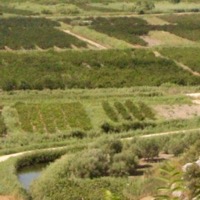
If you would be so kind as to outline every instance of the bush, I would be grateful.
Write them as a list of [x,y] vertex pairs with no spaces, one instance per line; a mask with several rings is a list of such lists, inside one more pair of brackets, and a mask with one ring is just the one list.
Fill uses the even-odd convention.
[[188,168],[186,173],[184,174],[184,178],[187,182],[186,181],[187,187],[189,190],[189,199],[199,199],[200,195],[200,166],[195,163],[196,164],[194,164]]
[[80,153],[73,158],[70,163],[69,169],[74,176],[81,178],[95,178],[105,176],[109,175],[108,174],[109,165],[111,161],[109,155],[104,153],[102,150],[98,149],[90,149],[88,150]]
[[156,157],[158,157],[159,151],[160,150],[159,145],[154,139],[142,139],[138,141],[137,140],[136,149],[136,153],[139,157],[144,158],[148,160],[152,160]]
[[73,137],[77,138],[82,139],[88,135],[84,132],[80,130],[76,130],[76,131],[71,132],[70,136],[71,134],[71,137]]
[[133,9],[135,9],[133,10],[139,14],[143,14],[147,11],[149,11],[155,8],[155,6],[153,2],[151,1],[144,0],[140,0],[136,2]]
[[7,128],[4,122],[3,115],[2,117],[1,111],[1,107],[0,109],[0,137],[5,136],[7,132]]
[[7,80],[3,83],[2,88],[3,90],[8,91],[16,90],[18,87],[17,86],[17,82],[14,80]]
[[105,147],[105,152],[111,155],[119,153],[121,153],[123,148],[123,144],[122,144],[121,140],[110,140],[112,141],[108,141]]
[[110,175],[117,176],[124,176],[133,175],[135,172],[137,168],[138,162],[136,157],[131,152],[127,151],[126,151],[114,155],[113,160],[113,162],[110,169]]

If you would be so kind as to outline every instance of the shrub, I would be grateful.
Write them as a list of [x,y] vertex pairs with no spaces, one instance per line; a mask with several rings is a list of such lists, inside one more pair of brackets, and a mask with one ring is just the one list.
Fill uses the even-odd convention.
[[140,0],[136,2],[133,9],[134,9],[134,11],[140,14],[143,14],[147,11],[149,11],[155,8],[155,6],[153,2],[151,1],[144,0]]
[[77,138],[82,139],[88,135],[84,132],[80,130],[76,130],[76,131],[71,132],[71,137],[73,137]]
[[148,160],[151,160],[158,156],[160,148],[159,149],[159,144],[153,139],[142,139],[138,141],[136,145],[136,153],[139,157],[144,158]]
[[105,147],[105,152],[111,155],[118,153],[121,153],[123,148],[123,144],[122,144],[121,140],[111,140],[113,141],[108,141]]
[[110,169],[110,175],[117,176],[124,176],[133,175],[135,173],[137,166],[138,162],[136,157],[130,152],[129,151],[125,151],[114,155],[113,160],[113,162]]
[[0,137],[5,136],[7,132],[7,128],[4,122],[3,116],[1,114],[1,108],[0,111]]
[[189,190],[189,199],[199,199],[200,195],[200,166],[195,163],[196,164],[194,164],[188,168],[185,174],[184,173],[184,178],[187,182],[186,183],[187,187]]
[[3,90],[8,91],[15,90],[19,87],[17,87],[17,82],[14,80],[7,80],[3,83],[2,88]]
[[70,163],[69,169],[74,176],[81,178],[95,178],[108,175],[108,171],[110,162],[111,162],[110,157],[109,155],[104,153],[102,150],[98,149],[90,149],[88,150],[80,153],[73,158]]

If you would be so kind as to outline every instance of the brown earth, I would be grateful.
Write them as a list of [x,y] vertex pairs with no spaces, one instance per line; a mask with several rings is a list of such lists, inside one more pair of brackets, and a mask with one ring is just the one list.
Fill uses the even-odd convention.
[[186,119],[191,118],[195,116],[200,116],[200,106],[198,105],[175,105],[171,106],[167,105],[158,105],[152,108],[156,111],[157,115],[166,119]]
[[0,196],[0,200],[17,200],[12,196]]

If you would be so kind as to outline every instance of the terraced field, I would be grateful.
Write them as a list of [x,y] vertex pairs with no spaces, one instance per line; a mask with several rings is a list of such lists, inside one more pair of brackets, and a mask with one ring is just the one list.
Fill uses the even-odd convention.
[[19,121],[21,125],[21,127],[25,132],[48,133],[53,133],[60,132],[68,130],[75,128],[80,129],[87,130],[91,129],[91,123],[81,103],[73,102],[75,103],[55,104],[29,104],[17,103],[14,107],[17,111],[19,117]]
[[61,48],[73,48],[73,46],[78,47],[85,47],[87,46],[85,42],[81,41],[76,38],[61,31],[57,29],[59,27],[59,23],[54,21],[49,20],[42,18],[24,18],[18,17],[16,18],[1,19],[0,24],[0,37],[2,38],[0,42],[0,49],[6,49],[6,48],[15,50],[26,49],[34,49],[38,48],[45,49],[53,48],[55,46]]
[[[125,200],[164,199],[174,199],[174,193],[179,193],[187,199],[199,199],[199,167],[193,164],[191,170],[182,171],[184,165],[188,163],[198,163],[200,148],[200,136],[199,132],[200,112],[199,102],[200,86],[200,13],[200,2],[181,1],[172,3],[159,0],[155,1],[85,0],[30,0],[0,0],[0,156],[0,198],[11,198],[15,200],[78,200],[82,199],[93,200]],[[21,181],[20,173],[31,166],[38,166],[46,164],[41,174],[31,185],[28,191]],[[165,188],[162,192],[159,188]]]

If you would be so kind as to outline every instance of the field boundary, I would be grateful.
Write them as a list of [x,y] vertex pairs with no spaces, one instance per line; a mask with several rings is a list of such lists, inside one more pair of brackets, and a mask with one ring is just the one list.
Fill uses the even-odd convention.
[[176,65],[180,67],[184,70],[190,72],[192,75],[200,77],[200,73],[192,70],[190,67],[174,59],[172,59],[168,57],[163,55],[159,52],[155,50],[153,52],[156,57],[165,58],[163,59],[172,60],[174,62],[175,62]]
[[102,49],[106,49],[108,48],[100,44],[89,39],[77,34],[72,32],[69,30],[63,30],[64,32],[77,38],[80,40],[81,40],[99,49],[104,50]]

